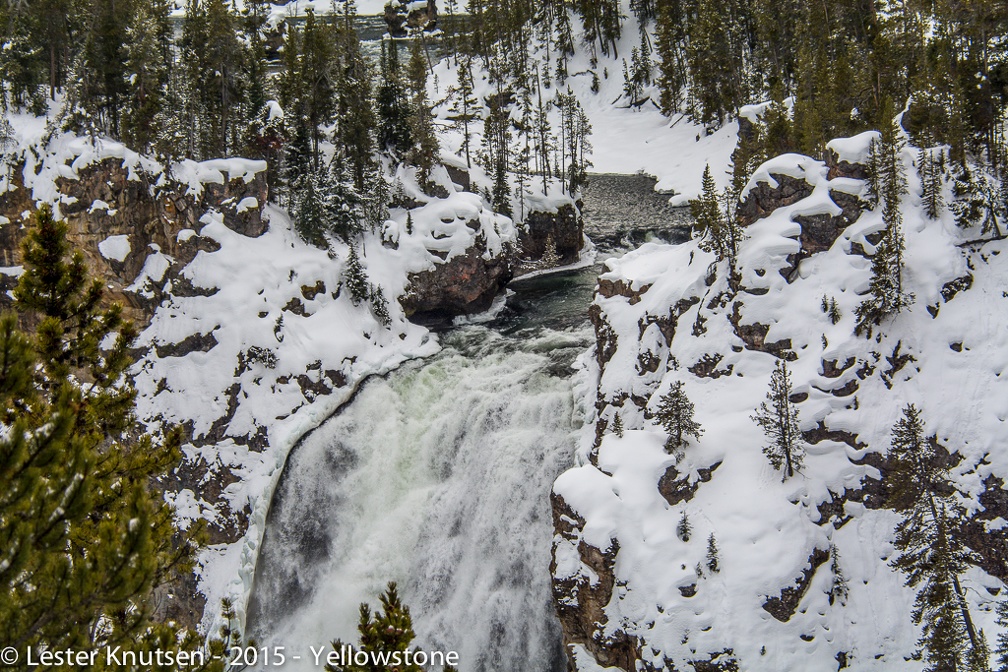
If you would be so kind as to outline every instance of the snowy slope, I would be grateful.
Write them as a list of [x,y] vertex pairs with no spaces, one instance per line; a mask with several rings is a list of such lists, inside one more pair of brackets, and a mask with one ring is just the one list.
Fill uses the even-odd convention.
[[[597,395],[600,446],[593,432],[584,439],[577,466],[557,479],[553,490],[567,506],[562,520],[577,520],[575,531],[554,538],[555,587],[579,582],[582,593],[601,584],[598,572],[586,563],[585,543],[611,559],[614,584],[597,639],[611,643],[629,635],[645,668],[690,669],[690,661],[735,660],[743,670],[837,670],[840,660],[856,670],[920,670],[912,657],[920,633],[910,620],[914,593],[889,566],[896,513],[863,505],[857,491],[880,473],[863,460],[888,449],[891,429],[905,403],[915,403],[939,442],[961,458],[952,472],[970,515],[990,519],[979,502],[986,476],[1008,476],[1008,453],[1001,446],[1008,401],[1001,375],[1008,364],[1005,241],[959,247],[976,233],[958,229],[947,212],[937,221],[926,220],[920,208],[911,150],[904,152],[912,194],[904,199],[906,250],[905,288],[917,296],[913,307],[883,324],[872,339],[854,336],[854,312],[869,284],[870,262],[858,251],[874,249],[866,237],[882,229],[881,212],[868,211],[843,231],[831,248],[802,261],[791,284],[781,274],[799,247],[797,215],[838,214],[829,191],[858,194],[863,184],[842,176],[828,181],[826,164],[795,155],[776,158],[758,170],[749,186],[785,175],[805,180],[814,188],[809,196],[748,226],[739,257],[743,289],[733,296],[728,290],[723,263],[708,287],[713,258],[693,242],[678,246],[650,245],[608,263],[594,306],[599,346],[582,358],[586,408]],[[766,439],[750,417],[766,394],[777,349],[789,358],[801,423],[812,443],[802,472],[784,483],[761,452]],[[682,462],[664,452],[665,433],[644,415],[676,381],[682,381],[706,433],[686,449]],[[992,593],[1002,582],[974,567],[963,577],[974,618],[993,637]],[[774,616],[763,606],[800,580],[805,583],[793,615]],[[834,578],[826,555],[834,545],[849,586],[848,598],[831,604],[828,594]],[[832,145],[841,158],[853,161],[864,155],[869,134]],[[707,538],[714,533],[720,552],[720,573],[706,570]],[[835,298],[843,316],[836,325],[820,308],[822,297]],[[688,543],[677,537],[676,526],[685,511],[694,529]],[[678,493],[663,497],[658,484],[667,475],[680,480]],[[596,669],[589,651],[575,646],[579,670]],[[622,439],[604,427],[618,412],[627,430]],[[973,285],[954,295],[946,283],[969,276]],[[667,341],[659,325],[672,318],[675,334]],[[764,338],[754,340],[746,326],[767,326]],[[560,604],[577,604],[578,596],[566,594]]]

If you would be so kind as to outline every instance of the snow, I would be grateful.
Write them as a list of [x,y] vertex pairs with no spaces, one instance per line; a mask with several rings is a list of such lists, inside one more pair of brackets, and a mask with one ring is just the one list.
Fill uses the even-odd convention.
[[239,202],[236,207],[236,213],[242,213],[248,210],[257,210],[259,206],[258,200],[254,197],[246,197]]
[[[949,212],[936,221],[926,219],[912,194],[903,201],[906,242],[905,287],[917,297],[910,309],[886,321],[871,339],[854,336],[855,314],[871,274],[869,261],[851,252],[851,244],[882,228],[880,212],[866,212],[840,236],[832,247],[803,261],[798,278],[789,284],[779,272],[798,249],[798,215],[839,213],[828,191],[861,192],[859,180],[827,180],[825,165],[808,157],[785,155],[760,166],[750,183],[774,183],[773,174],[807,180],[814,188],[807,198],[773,212],[746,229],[738,264],[745,289],[726,303],[718,298],[726,289],[724,263],[711,287],[704,282],[715,259],[692,242],[677,246],[649,244],[607,263],[604,278],[644,293],[633,304],[622,295],[594,299],[619,344],[601,372],[592,351],[581,357],[578,388],[590,410],[598,394],[601,417],[611,420],[617,410],[626,428],[623,438],[608,432],[595,453],[593,423],[587,424],[576,466],[558,478],[553,489],[585,521],[580,538],[601,550],[619,544],[614,569],[617,587],[606,609],[608,635],[618,627],[641,641],[641,655],[658,668],[666,658],[679,669],[730,647],[743,670],[790,670],[798,659],[806,670],[836,669],[836,653],[846,652],[853,670],[919,670],[912,658],[920,632],[910,619],[914,592],[891,566],[895,513],[849,500],[843,510],[850,520],[838,528],[821,518],[818,506],[879,472],[860,462],[867,453],[887,451],[891,428],[907,402],[922,408],[929,432],[963,459],[952,472],[968,509],[983,510],[978,501],[986,475],[1008,476],[1008,453],[1000,448],[1008,407],[1002,374],[1007,368],[1008,311],[1004,310],[1008,241],[988,242],[975,251],[957,246],[976,233],[957,229]],[[797,405],[804,431],[822,423],[827,429],[853,432],[860,448],[828,439],[808,447],[804,471],[784,483],[761,452],[766,439],[750,417],[764,398],[775,357],[746,347],[728,319],[736,309],[742,325],[767,324],[766,343],[788,339],[797,358],[789,364],[795,392],[809,395]],[[627,396],[646,399],[651,410],[676,381],[682,381],[705,431],[678,462],[662,448],[666,435]],[[826,597],[833,578],[829,562],[819,567],[791,619],[782,623],[763,609],[763,602],[802,575],[813,549],[826,550],[835,545],[850,592],[845,602],[831,605]],[[993,633],[992,595],[982,588],[1001,584],[975,567],[962,577],[975,621]],[[670,465],[691,481],[716,463],[710,482],[700,482],[694,498],[671,507],[657,490],[658,481]],[[574,544],[558,536],[554,542],[557,579],[588,575]],[[668,314],[683,300],[700,300],[683,311],[670,344],[648,322]],[[843,161],[865,157],[869,134],[829,143]],[[715,534],[722,570],[697,576],[694,568],[705,561],[707,536]],[[687,369],[714,352],[722,356],[716,367],[729,375],[699,378]],[[942,285],[970,272],[974,285],[947,302],[941,296]],[[851,358],[858,363],[834,379],[822,374],[823,361]],[[897,345],[915,358],[900,371],[882,378]],[[823,295],[836,300],[842,317],[835,326],[819,307]],[[690,542],[682,542],[674,531],[684,510],[694,528]],[[637,358],[646,351],[661,361],[655,373],[640,370]],[[585,650],[574,650],[580,671],[598,669]],[[852,380],[858,387],[851,397],[833,394]],[[856,373],[864,361],[877,368],[863,379]],[[678,588],[696,583],[696,595],[686,598]],[[912,175],[910,148],[902,157]],[[986,523],[989,530],[1006,524],[1000,519]],[[948,347],[962,342],[961,353]],[[934,318],[927,306],[939,306]]]
[[114,235],[105,239],[98,244],[99,251],[104,258],[120,262],[124,261],[130,253],[131,249],[128,235]]
[[849,138],[840,138],[830,141],[826,146],[826,150],[832,150],[837,156],[838,161],[842,161],[865,164],[868,159],[872,143],[881,137],[878,131],[867,131]]

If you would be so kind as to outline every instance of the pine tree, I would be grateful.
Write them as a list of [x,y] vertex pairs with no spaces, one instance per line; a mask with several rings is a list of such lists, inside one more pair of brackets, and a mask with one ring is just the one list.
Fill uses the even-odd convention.
[[353,27],[351,7],[345,3],[344,25],[337,30],[337,56],[335,83],[336,111],[335,116],[337,121],[333,141],[342,151],[349,163],[351,173],[356,189],[362,192],[365,188],[366,178],[374,163],[375,138],[374,134],[375,118],[372,91],[372,75],[370,63],[363,54],[357,34]]
[[407,71],[407,77],[411,91],[411,101],[407,118],[412,144],[409,154],[410,161],[417,167],[419,184],[424,188],[429,188],[431,172],[438,159],[439,146],[433,127],[431,108],[427,96],[427,85],[428,65],[419,41],[414,39]]
[[358,306],[361,301],[370,299],[370,290],[368,280],[355,245],[350,244],[346,265],[343,274],[343,282],[349,291],[353,304]]
[[124,375],[131,363],[130,346],[136,331],[122,319],[119,306],[102,307],[103,283],[88,279],[81,253],[70,254],[65,225],[55,221],[45,205],[35,215],[23,247],[24,272],[15,290],[15,306],[25,323],[38,325],[30,335],[19,331],[13,314],[0,318],[0,413],[10,429],[0,440],[0,555],[0,637],[14,646],[97,651],[106,646],[121,646],[133,650],[193,648],[195,640],[176,626],[153,621],[157,590],[191,568],[203,527],[197,524],[184,533],[175,528],[172,509],[150,485],[153,478],[165,477],[181,458],[179,434],[172,430],[162,442],[138,432],[132,416],[136,392]]
[[560,259],[557,250],[556,244],[552,234],[548,234],[540,264],[544,268],[552,268],[559,265]]
[[996,672],[1008,672],[1008,599],[1001,599],[997,605],[997,625],[1001,628],[1001,632],[998,634],[996,651],[998,667]]
[[767,400],[761,404],[752,418],[763,430],[770,442],[764,447],[763,451],[775,469],[784,470],[783,481],[794,476],[794,471],[801,471],[804,455],[804,444],[800,429],[797,409],[790,399],[791,393],[791,382],[786,363],[783,359],[778,359],[770,381],[770,388],[766,395]]
[[728,259],[733,269],[742,234],[734,218],[725,216],[720,204],[721,196],[712,176],[709,165],[707,165],[702,176],[702,191],[698,198],[690,201],[691,214],[694,219],[694,226],[701,236],[700,247],[704,250],[716,254],[719,261]]
[[720,569],[718,550],[715,537],[712,531],[708,539],[706,562],[707,568],[713,573],[719,573]]
[[472,60],[471,56],[464,56],[458,66],[458,73],[459,85],[451,91],[455,96],[455,101],[451,109],[455,115],[456,126],[462,134],[462,146],[466,159],[467,167],[471,168],[471,143],[472,133],[469,127],[473,121],[478,118],[477,110],[478,100],[474,94],[474,83],[472,69]]
[[688,542],[690,539],[692,530],[692,526],[689,520],[685,510],[684,510],[678,523],[677,522],[676,533],[679,539],[684,542]]
[[902,418],[893,426],[891,446],[888,456],[891,467],[888,477],[889,502],[892,508],[903,515],[896,527],[895,547],[900,553],[890,564],[907,575],[908,587],[919,587],[912,615],[914,622],[923,626],[920,643],[924,650],[929,672],[964,668],[972,649],[979,653],[983,645],[976,634],[958,577],[969,566],[970,552],[952,537],[954,521],[963,516],[962,507],[955,498],[948,469],[936,453],[936,441],[924,439],[924,421],[914,405],[904,407]]
[[[325,669],[329,672],[375,672],[380,669],[391,669],[385,666],[371,663],[359,665],[355,662],[353,653],[360,651],[375,654],[409,651],[415,636],[409,608],[401,602],[395,582],[390,582],[386,590],[380,597],[381,611],[372,613],[369,606],[363,602],[360,606],[360,615],[358,625],[359,645],[350,647],[350,663],[338,668],[327,664]],[[423,672],[423,668],[415,664],[406,665],[404,660],[402,665],[394,666],[400,672]],[[332,644],[333,650],[339,652],[344,650],[344,643],[336,639]]]
[[922,148],[919,153],[917,165],[918,175],[922,185],[922,201],[928,218],[933,220],[938,219],[944,208],[943,190],[944,184],[941,171],[931,152]]
[[672,388],[660,399],[656,417],[668,436],[665,446],[667,452],[674,454],[680,453],[688,441],[687,437],[691,436],[698,440],[703,433],[701,425],[694,420],[694,405],[686,395],[682,381],[676,381]]
[[409,108],[398,60],[398,49],[394,42],[390,44],[383,40],[381,50],[381,77],[376,96],[379,126],[378,131],[378,142],[381,149],[391,152],[394,156],[402,158],[413,147],[409,122]]
[[168,4],[162,0],[148,0],[139,4],[127,28],[128,40],[125,47],[128,94],[123,112],[122,136],[125,141],[138,150],[144,150],[151,146],[163,132],[159,125],[166,100],[171,62],[172,36]]
[[614,434],[621,438],[624,436],[624,425],[621,417],[619,413],[616,413],[612,423],[612,429]]
[[874,142],[872,168],[875,183],[883,206],[883,220],[885,230],[872,258],[872,276],[869,287],[869,296],[856,309],[857,321],[856,334],[871,333],[871,326],[880,324],[883,319],[896,314],[912,303],[913,297],[902,289],[903,257],[905,246],[902,230],[901,200],[906,191],[906,180],[901,155],[903,145],[896,122],[892,121],[878,145]]
[[830,550],[832,582],[829,594],[829,603],[832,605],[838,602],[842,605],[845,605],[848,597],[848,583],[840,565],[838,551],[835,545],[831,545]]
[[117,137],[120,132],[121,112],[126,96],[126,75],[127,69],[125,45],[129,42],[127,28],[129,13],[117,10],[117,3],[113,0],[91,0],[91,24],[83,50],[83,84],[81,102],[99,128]]

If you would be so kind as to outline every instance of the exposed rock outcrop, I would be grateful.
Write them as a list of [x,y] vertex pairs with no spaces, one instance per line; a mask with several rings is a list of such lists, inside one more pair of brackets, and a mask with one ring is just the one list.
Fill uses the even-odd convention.
[[529,213],[524,222],[525,226],[520,238],[523,257],[533,260],[541,260],[549,247],[553,245],[560,264],[569,264],[578,260],[579,253],[584,246],[584,224],[579,209],[573,204],[568,203],[558,208],[557,212],[546,212],[536,211]]
[[384,18],[391,36],[397,38],[407,37],[411,32],[422,31],[429,32],[435,30],[437,26],[437,9],[435,0],[403,2],[399,0],[392,0],[384,7]]
[[456,256],[436,265],[433,269],[410,275],[408,291],[400,298],[400,303],[407,315],[415,323],[433,324],[451,320],[455,316],[480,312],[489,309],[494,298],[513,277],[513,261],[510,253],[486,259],[486,245],[481,237],[465,254]]

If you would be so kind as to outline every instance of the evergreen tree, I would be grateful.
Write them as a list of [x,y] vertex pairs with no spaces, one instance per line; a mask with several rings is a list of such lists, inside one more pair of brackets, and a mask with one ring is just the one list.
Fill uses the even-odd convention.
[[122,106],[126,98],[126,75],[127,69],[125,45],[129,42],[127,29],[129,12],[118,11],[115,0],[92,0],[90,9],[91,21],[83,50],[83,84],[81,102],[99,128],[115,136],[119,136]]
[[904,408],[902,418],[893,426],[891,446],[888,456],[891,467],[888,477],[889,501],[892,508],[903,515],[896,527],[895,547],[900,553],[890,564],[907,575],[907,586],[918,589],[913,615],[914,622],[923,626],[920,644],[924,649],[928,672],[964,669],[972,651],[980,652],[984,645],[977,636],[958,577],[969,566],[970,552],[953,538],[953,524],[965,514],[955,497],[948,470],[936,452],[936,441],[924,439],[924,424],[919,411],[911,404]]
[[452,111],[455,115],[456,126],[462,134],[462,148],[466,157],[467,167],[471,168],[471,142],[472,134],[470,128],[471,122],[478,118],[477,110],[478,100],[474,94],[474,83],[472,69],[472,59],[469,55],[460,60],[458,67],[458,73],[459,85],[451,91],[455,96],[455,101],[452,106]]
[[[327,672],[373,672],[387,667],[371,663],[360,665],[353,661],[355,653],[359,651],[376,654],[408,651],[415,637],[409,608],[401,602],[395,582],[390,582],[386,590],[380,597],[381,611],[372,613],[369,606],[363,602],[360,606],[360,615],[358,625],[359,645],[350,647],[351,654],[349,664],[339,667],[326,665]],[[400,672],[423,672],[423,668],[415,664],[408,665],[404,663],[394,668]],[[338,652],[344,649],[344,643],[336,639],[332,644],[333,649]]]
[[839,554],[835,545],[831,545],[830,550],[832,582],[829,594],[829,603],[832,605],[838,602],[842,605],[845,605],[848,597],[848,584],[847,579],[842,570],[839,560]]
[[132,362],[129,349],[136,330],[122,320],[120,307],[101,308],[102,282],[88,279],[81,253],[70,254],[64,224],[55,221],[45,205],[36,213],[23,247],[24,272],[15,290],[15,307],[25,322],[38,325],[32,334],[21,333],[12,314],[0,318],[0,411],[9,430],[0,439],[0,549],[0,638],[23,651],[27,646],[92,651],[115,645],[134,650],[195,648],[195,639],[176,626],[155,622],[156,589],[191,569],[202,526],[193,526],[185,534],[175,528],[172,509],[149,483],[177,466],[181,456],[177,431],[160,442],[137,432],[132,414],[136,392],[123,375]]
[[617,412],[614,417],[612,425],[612,429],[614,434],[621,438],[624,436],[624,427],[622,419],[619,413]]
[[409,107],[408,122],[412,144],[409,154],[410,161],[417,167],[419,184],[424,188],[429,188],[431,172],[438,161],[439,146],[434,132],[431,109],[427,96],[427,85],[428,65],[419,41],[414,39],[407,71],[407,77],[411,92],[411,99]]
[[374,130],[375,122],[371,66],[361,50],[360,41],[354,28],[350,4],[344,3],[344,25],[337,30],[337,68],[335,89],[337,122],[333,142],[340,147],[350,165],[350,170],[356,189],[361,192],[365,191],[367,176],[373,165],[375,144]]
[[354,305],[359,305],[360,301],[368,300],[370,296],[369,285],[366,274],[361,263],[360,258],[355,245],[350,244],[346,265],[344,269],[343,278],[344,284],[350,292],[351,298]]
[[679,539],[684,542],[688,542],[691,536],[692,526],[684,509],[676,528],[676,533]]
[[998,634],[996,651],[998,667],[996,672],[1008,672],[1008,600],[1002,598],[997,605],[997,625],[1001,628],[1001,632]]
[[790,376],[785,361],[778,359],[770,381],[770,388],[766,396],[767,400],[761,404],[752,418],[763,430],[770,442],[764,447],[763,451],[775,469],[784,470],[783,481],[794,476],[794,471],[801,471],[804,455],[804,444],[799,425],[798,412],[790,397],[792,392]]
[[296,179],[292,184],[292,212],[297,230],[304,240],[320,247],[326,247],[328,236],[336,236],[348,242],[361,232],[364,215],[362,199],[355,186],[345,163],[337,158],[327,166],[312,170]]
[[719,573],[720,569],[718,550],[715,537],[713,533],[710,533],[708,540],[706,562],[707,568],[713,573]]
[[406,100],[406,94],[398,59],[398,50],[394,42],[390,43],[383,40],[381,50],[381,77],[376,96],[379,123],[378,138],[380,148],[391,152],[394,156],[402,158],[413,147],[409,122],[409,107]]
[[268,24],[270,5],[268,0],[245,0],[241,18],[241,27],[243,35],[244,53],[242,58],[243,72],[243,79],[246,84],[245,96],[249,117],[253,119],[261,114],[268,102],[267,83],[269,74],[266,50],[266,31]]
[[901,200],[906,191],[906,180],[901,155],[903,145],[896,122],[892,121],[878,145],[873,142],[873,158],[872,163],[873,181],[882,201],[885,230],[872,258],[872,276],[869,288],[869,296],[856,309],[857,320],[856,333],[871,332],[871,325],[878,325],[885,318],[898,313],[912,302],[913,296],[903,291],[902,284],[903,256],[905,247],[902,228]]
[[690,201],[691,214],[694,219],[694,226],[701,236],[700,249],[716,254],[719,261],[728,259],[733,269],[742,233],[733,218],[725,216],[720,204],[721,196],[712,176],[709,165],[706,165],[702,179],[702,191],[698,198]]
[[698,440],[703,433],[703,429],[694,419],[694,405],[686,395],[682,381],[677,381],[673,386],[660,400],[656,417],[668,436],[665,446],[667,452],[674,454],[681,452],[682,448],[687,442],[687,437],[691,436]]
[[552,268],[559,265],[560,259],[557,250],[556,244],[552,234],[549,234],[545,243],[545,248],[540,263],[543,268]]
[[919,153],[917,165],[918,175],[922,185],[922,201],[928,218],[933,220],[939,217],[944,207],[943,190],[944,182],[942,173],[931,152],[922,148]]
[[127,28],[128,39],[125,48],[128,95],[123,112],[123,139],[138,150],[147,150],[164,132],[159,126],[166,101],[171,63],[172,30],[169,18],[169,4],[163,0],[146,0],[137,4],[137,9]]

